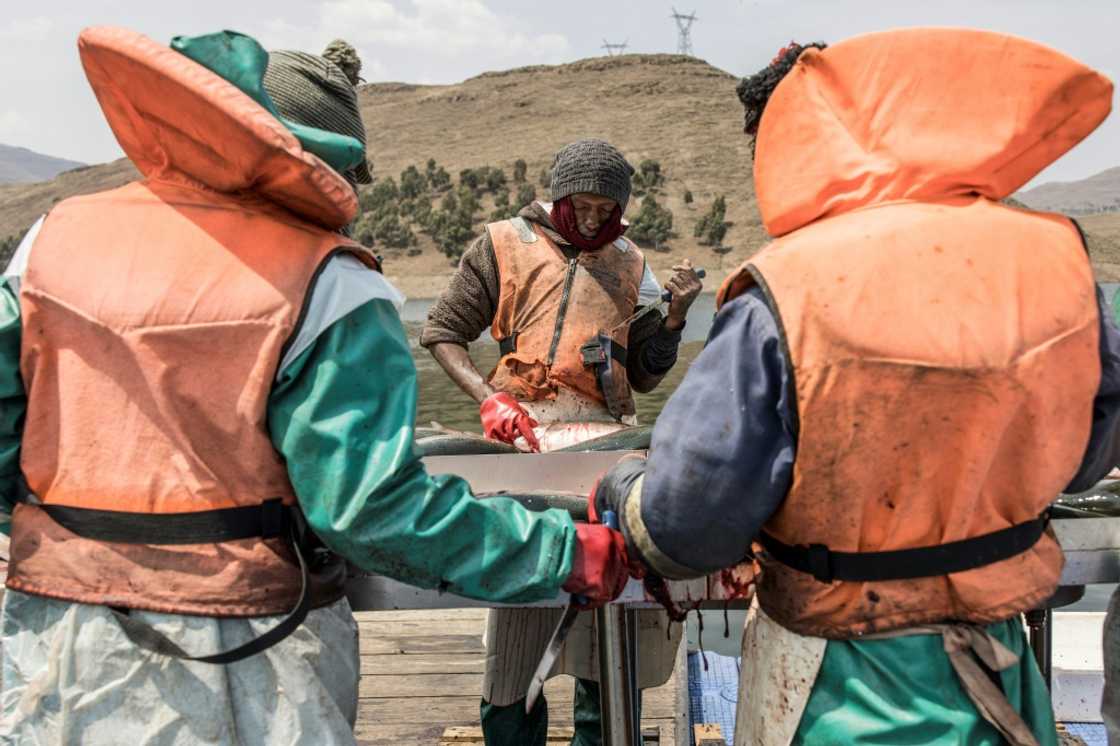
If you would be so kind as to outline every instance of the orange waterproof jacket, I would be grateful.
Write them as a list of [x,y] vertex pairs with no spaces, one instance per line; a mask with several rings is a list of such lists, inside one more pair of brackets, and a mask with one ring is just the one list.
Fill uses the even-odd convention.
[[636,308],[645,264],[641,251],[624,237],[596,251],[583,251],[570,260],[538,227],[520,217],[486,226],[493,244],[500,277],[500,299],[490,332],[503,345],[502,356],[489,378],[490,384],[524,402],[555,398],[558,387],[565,387],[587,398],[605,404],[616,403],[610,410],[617,417],[635,414],[635,406],[626,375],[625,357],[617,354],[610,360],[610,375],[602,379],[581,353],[581,347],[603,332],[609,337],[614,350],[626,350],[630,319]]
[[[1065,217],[1014,209],[998,203],[1098,126],[1110,110],[1111,84],[1100,75],[1055,51],[1024,40],[987,32],[944,29],[913,29],[868,35],[805,54],[775,92],[760,123],[755,168],[756,191],[765,226],[778,239],[728,277],[718,296],[719,305],[758,284],[776,314],[793,374],[799,433],[792,485],[783,505],[763,529],[759,601],[770,616],[797,633],[837,638],[943,620],[994,622],[1038,605],[1054,591],[1062,565],[1061,550],[1038,517],[1076,472],[1087,444],[1099,377],[1099,321],[1091,266],[1076,227]],[[832,579],[835,569],[855,558],[871,561],[867,577],[905,573],[906,563],[887,553],[967,541],[997,532],[1029,539],[1011,555],[988,562],[974,546],[956,545],[940,563],[966,561],[970,569],[891,579]]]
[[[29,400],[20,463],[30,489],[44,505],[139,514],[173,514],[259,506],[266,500],[296,501],[284,463],[271,444],[266,423],[267,399],[285,346],[296,330],[315,274],[334,253],[347,250],[375,267],[370,254],[332,229],[349,222],[355,211],[354,193],[342,177],[302,149],[282,125],[236,88],[178,53],[131,32],[104,28],[84,31],[79,44],[87,75],[122,146],[147,178],[117,190],[66,200],[49,213],[32,249],[20,296],[23,324],[21,369]],[[35,504],[20,504],[13,515],[9,588],[74,601],[176,613],[230,616],[277,614],[293,607],[300,588],[300,571],[285,537],[164,545],[157,530],[148,544],[93,540],[72,533]],[[342,569],[336,562],[311,578],[316,604],[341,596]]]

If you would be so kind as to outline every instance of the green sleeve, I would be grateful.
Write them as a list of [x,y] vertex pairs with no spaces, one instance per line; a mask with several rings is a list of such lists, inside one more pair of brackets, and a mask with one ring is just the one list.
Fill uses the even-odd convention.
[[21,318],[18,297],[5,279],[0,284],[0,532],[7,536],[10,531],[10,514],[16,498],[20,475],[20,449],[27,404],[26,396],[20,372]]
[[269,425],[273,443],[286,459],[289,475],[309,524],[327,546],[360,567],[421,587],[444,589],[459,595],[495,602],[525,602],[555,597],[571,569],[575,538],[574,526],[568,514],[558,511],[534,513],[505,498],[475,501],[466,482],[453,476],[431,477],[413,451],[413,433],[417,394],[416,372],[404,330],[391,302],[379,299],[368,302],[328,327],[313,344],[282,371],[269,399]]

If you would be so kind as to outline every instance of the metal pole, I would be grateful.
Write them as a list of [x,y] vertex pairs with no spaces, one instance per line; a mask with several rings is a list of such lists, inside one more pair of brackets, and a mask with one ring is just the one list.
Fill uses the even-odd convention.
[[1048,688],[1051,686],[1052,626],[1052,609],[1036,609],[1026,612],[1025,616],[1029,631],[1029,643],[1041,673]]
[[627,658],[629,673],[629,687],[632,718],[637,736],[635,742],[641,746],[645,743],[642,736],[641,715],[641,690],[639,686],[639,673],[638,666],[637,645],[639,630],[637,610],[626,606],[625,618],[627,637]]
[[603,738],[605,746],[640,746],[640,729],[634,719],[634,692],[631,686],[631,661],[628,655],[628,637],[625,606],[619,604],[609,604],[596,611]]

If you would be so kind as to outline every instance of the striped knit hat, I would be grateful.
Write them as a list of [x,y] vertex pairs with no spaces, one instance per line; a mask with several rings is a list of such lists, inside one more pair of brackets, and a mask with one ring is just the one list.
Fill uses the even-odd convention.
[[[355,138],[365,147],[366,135],[357,101],[355,86],[362,63],[353,47],[339,39],[330,44],[325,57],[295,51],[274,51],[269,53],[269,61],[263,80],[265,90],[281,115],[300,124],[326,130]],[[343,175],[352,182],[369,185],[373,180],[366,160]]]

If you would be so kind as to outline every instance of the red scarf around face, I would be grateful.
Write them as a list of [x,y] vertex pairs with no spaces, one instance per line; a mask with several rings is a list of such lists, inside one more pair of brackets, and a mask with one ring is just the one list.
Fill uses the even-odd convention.
[[579,231],[577,217],[569,196],[554,201],[550,213],[551,220],[555,230],[571,244],[581,250],[594,251],[615,240],[623,234],[625,229],[622,223],[622,213],[621,206],[616,205],[609,218],[599,229],[596,235],[592,238],[587,238]]

